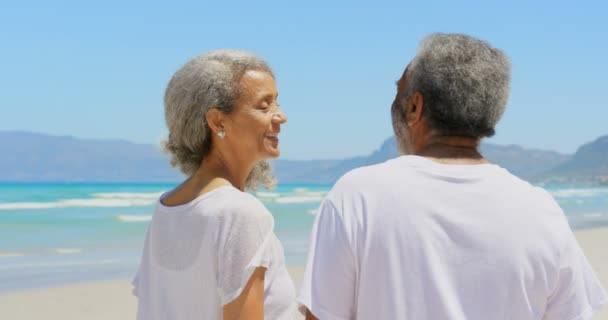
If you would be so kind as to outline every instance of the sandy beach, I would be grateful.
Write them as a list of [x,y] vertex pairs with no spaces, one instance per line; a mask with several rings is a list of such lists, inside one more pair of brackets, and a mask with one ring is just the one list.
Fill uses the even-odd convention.
[[[131,294],[131,286],[128,280],[116,280],[81,284],[16,292],[0,295],[0,319],[17,319],[78,320],[87,319],[91,320],[102,319],[135,319],[136,300]],[[608,227],[588,230],[577,231],[576,236],[605,288],[608,288],[608,251],[606,247],[608,239]],[[298,287],[304,269],[301,267],[290,267],[289,271]],[[598,320],[608,320],[608,306],[604,307],[593,319]]]

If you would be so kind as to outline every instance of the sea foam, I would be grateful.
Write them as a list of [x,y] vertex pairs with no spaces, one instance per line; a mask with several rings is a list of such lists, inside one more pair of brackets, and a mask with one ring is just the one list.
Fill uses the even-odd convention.
[[116,217],[119,221],[124,222],[146,222],[151,221],[152,217],[151,215],[117,215]]
[[327,193],[327,191],[311,191],[306,188],[296,188],[291,192],[286,192],[282,193],[274,192],[258,192],[254,194],[258,197],[262,202],[269,203],[292,204],[305,203],[317,203],[321,202]]
[[72,254],[81,253],[83,249],[79,248],[57,248],[52,251],[58,254]]
[[39,268],[62,267],[83,266],[98,265],[102,265],[117,264],[121,262],[119,260],[111,259],[99,259],[101,260],[81,261],[68,261],[52,262],[50,261],[46,262],[42,262],[20,263],[12,264],[0,265],[0,270],[20,269],[29,268]]
[[573,188],[571,189],[548,190],[553,196],[558,198],[577,197],[594,197],[599,196],[608,195],[608,188]]
[[578,214],[577,216],[583,219],[590,220],[595,220],[608,221],[608,212],[585,212],[587,213]]
[[92,193],[92,198],[76,199],[66,199],[49,202],[22,202],[0,203],[0,210],[16,210],[39,209],[64,208],[77,207],[124,207],[147,206],[153,205],[161,194],[160,192],[145,193],[119,192],[117,193]]
[[153,192],[149,193],[135,192],[114,192],[112,193],[93,193],[92,196],[97,198],[112,199],[151,199],[155,200],[159,198],[164,192]]
[[320,202],[324,199],[323,198],[322,196],[315,196],[304,195],[300,196],[290,196],[280,197],[275,199],[274,202],[279,203],[285,204],[302,203],[313,203]]
[[0,259],[3,258],[8,258],[21,257],[25,255],[23,253],[15,252],[10,252],[6,253],[0,253]]

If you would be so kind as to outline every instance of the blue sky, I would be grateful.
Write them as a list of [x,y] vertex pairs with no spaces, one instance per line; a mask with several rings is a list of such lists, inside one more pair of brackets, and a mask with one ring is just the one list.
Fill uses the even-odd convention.
[[87,138],[122,139],[145,143],[157,143],[166,133],[163,116],[162,97],[165,87],[173,72],[189,59],[207,50],[219,48],[238,48],[255,52],[268,60],[276,71],[281,103],[289,118],[281,137],[282,159],[340,158],[370,153],[392,134],[389,111],[395,90],[395,81],[414,54],[419,41],[432,31],[467,33],[489,41],[509,54],[513,64],[512,91],[507,110],[491,142],[572,153],[578,146],[608,133],[608,41],[607,5],[599,2],[552,2],[516,3],[418,1],[410,3],[348,2],[310,1],[289,5],[285,2],[225,2],[221,5],[198,2],[128,2],[110,0],[93,4],[82,1],[24,2],[0,3],[0,130],[23,130]]

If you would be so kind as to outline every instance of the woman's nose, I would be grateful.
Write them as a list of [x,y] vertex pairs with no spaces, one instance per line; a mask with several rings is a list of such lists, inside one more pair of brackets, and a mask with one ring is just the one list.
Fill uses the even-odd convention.
[[273,118],[273,120],[281,124],[285,123],[288,119],[285,113],[280,109],[279,109],[274,113]]

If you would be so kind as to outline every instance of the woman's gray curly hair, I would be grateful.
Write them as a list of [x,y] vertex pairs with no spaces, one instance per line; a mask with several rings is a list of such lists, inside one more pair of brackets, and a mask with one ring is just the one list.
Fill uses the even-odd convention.
[[408,82],[406,94],[407,99],[418,90],[424,98],[423,114],[431,126],[440,135],[454,136],[489,137],[495,134],[494,128],[505,110],[510,88],[510,60],[505,53],[486,42],[466,35],[436,33],[430,35],[423,40],[416,55],[410,64],[406,75]]
[[[274,77],[272,70],[264,60],[254,54],[238,50],[214,50],[201,55],[188,62],[175,73],[167,86],[164,98],[165,118],[169,133],[167,140],[163,142],[164,150],[171,155],[171,165],[180,169],[185,175],[190,176],[198,170],[204,157],[207,156],[212,146],[211,131],[206,122],[206,112],[212,108],[216,108],[227,114],[231,113],[240,92],[239,81],[247,70],[257,70],[266,72]],[[254,190],[260,187],[271,188],[275,186],[276,182],[270,164],[266,161],[261,161],[254,166],[247,179],[246,189]]]

